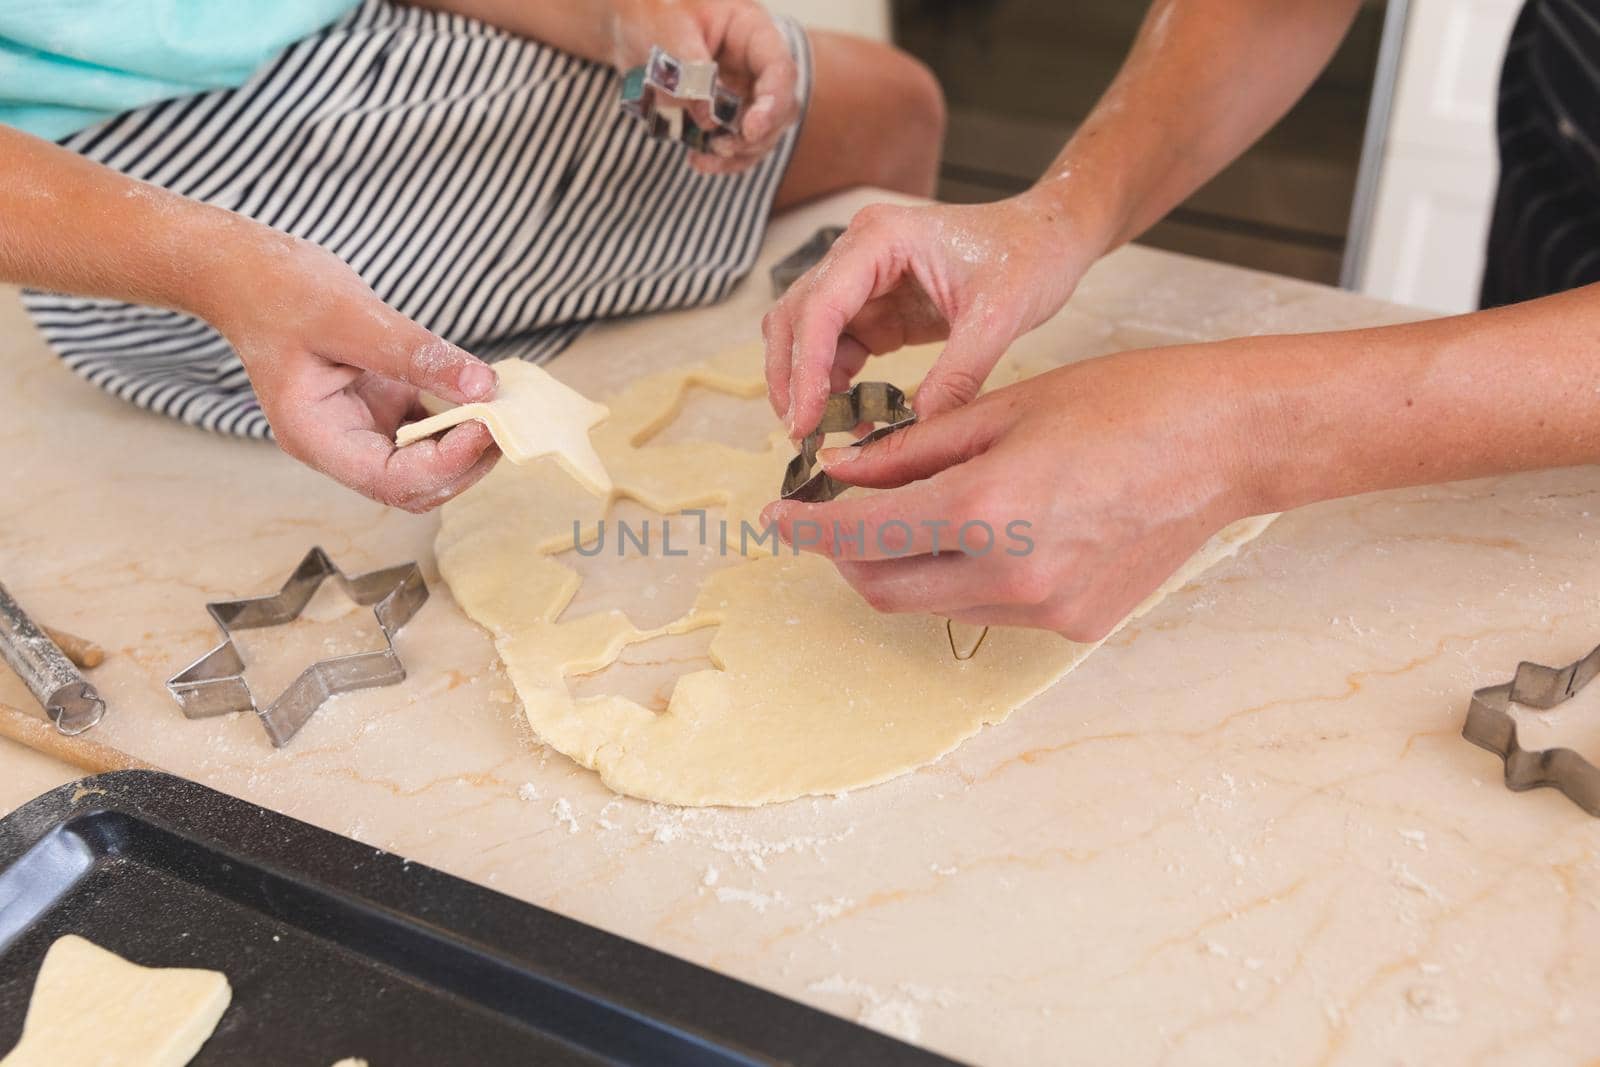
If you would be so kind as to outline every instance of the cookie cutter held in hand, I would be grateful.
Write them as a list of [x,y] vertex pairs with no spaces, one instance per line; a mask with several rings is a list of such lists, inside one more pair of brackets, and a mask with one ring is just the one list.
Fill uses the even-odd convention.
[[1591,816],[1600,817],[1600,769],[1569,747],[1529,750],[1521,746],[1509,705],[1514,703],[1537,709],[1553,708],[1570,699],[1600,673],[1600,646],[1567,667],[1555,668],[1525,661],[1519,664],[1513,682],[1479,689],[1473,694],[1462,732],[1463,738],[1503,758],[1506,786],[1514,792],[1549,786],[1558,790]]
[[[327,698],[344,692],[401,682],[407,675],[393,644],[394,637],[429,597],[419,566],[414,562],[351,577],[345,575],[319,546],[312,548],[277,593],[253,598],[208,603],[206,607],[222,632],[224,641],[166,682],[187,718],[203,718],[241,711],[255,711],[275,748],[287,744]],[[324,581],[333,577],[354,603],[371,607],[385,639],[384,648],[321,660],[307,667],[288,688],[265,708],[259,708],[244,679],[244,664],[233,641],[233,631],[282,625],[296,620]]]
[[[684,62],[655,45],[645,65],[624,72],[619,105],[623,112],[647,124],[653,138],[681,142],[696,151],[706,152],[715,138],[734,133],[742,105],[741,98],[721,84],[717,64],[711,61]],[[707,103],[711,124],[708,128],[703,126],[674,101]]]
[[[887,382],[859,382],[846,393],[831,394],[817,428],[802,441],[799,452],[786,468],[781,494],[782,499],[811,503],[822,503],[835,498],[850,488],[849,484],[833,478],[824,471],[815,469],[817,454],[827,434],[850,431],[865,423],[883,424],[852,443],[849,447],[860,447],[915,424],[916,416],[902,390]],[[946,619],[946,632],[951,652],[956,661],[965,662],[976,656],[988,635],[989,627],[985,626],[972,646],[964,651],[958,647],[952,621]]]
[[853,442],[849,447],[860,447],[912,425],[917,419],[902,390],[887,382],[859,382],[847,392],[830,394],[820,423],[801,443],[799,452],[786,468],[780,498],[810,503],[819,503],[832,500],[850,487],[816,468],[816,456],[827,434],[851,431],[864,423],[884,424]]

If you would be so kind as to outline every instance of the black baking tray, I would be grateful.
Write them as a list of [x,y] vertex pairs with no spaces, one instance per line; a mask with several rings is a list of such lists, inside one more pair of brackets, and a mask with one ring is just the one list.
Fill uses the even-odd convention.
[[170,775],[135,770],[98,776],[46,793],[0,821],[0,1053],[16,1043],[43,954],[57,937],[73,932],[143,965],[209,968],[225,972],[233,988],[232,1004],[194,1064],[325,1066],[352,1055],[380,1067],[456,1064],[827,1065],[950,1065],[946,1059],[603,931]]

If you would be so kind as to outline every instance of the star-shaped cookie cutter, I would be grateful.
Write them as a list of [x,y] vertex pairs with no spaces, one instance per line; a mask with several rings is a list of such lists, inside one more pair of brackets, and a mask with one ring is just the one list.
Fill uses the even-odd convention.
[[[413,562],[348,578],[319,546],[312,548],[276,594],[205,605],[224,636],[223,642],[168,680],[167,686],[188,719],[202,718],[242,711],[255,711],[275,748],[287,744],[325,700],[340,693],[401,682],[407,675],[393,644],[394,635],[411,619],[429,596],[418,564]],[[354,603],[371,607],[385,639],[385,648],[321,660],[307,667],[288,688],[265,708],[259,708],[244,678],[244,664],[233,642],[233,631],[277,626],[294,621],[326,579],[333,578]]]
[[[655,45],[645,65],[630,69],[623,75],[619,104],[623,112],[647,124],[651,137],[680,142],[697,152],[709,152],[711,141],[734,132],[742,104],[741,98],[721,84],[717,63],[710,61],[689,62],[680,60]],[[704,104],[711,125],[702,127],[680,104],[684,101]]]
[[1504,762],[1506,787],[1516,792],[1547,786],[1556,788],[1591,816],[1600,817],[1600,769],[1572,749],[1561,747],[1530,751],[1519,744],[1516,724],[1508,709],[1514,703],[1537,709],[1549,709],[1567,701],[1600,674],[1600,645],[1587,655],[1566,667],[1555,668],[1525,661],[1519,664],[1513,682],[1479,689],[1473,695],[1462,731],[1463,738],[1500,756]]
[[884,424],[851,443],[850,447],[860,447],[912,425],[917,419],[902,390],[887,382],[859,382],[847,392],[830,394],[823,416],[815,430],[801,441],[800,450],[787,467],[781,489],[781,499],[817,503],[833,500],[850,486],[833,478],[824,471],[815,470],[816,456],[827,434],[850,431],[865,423]]

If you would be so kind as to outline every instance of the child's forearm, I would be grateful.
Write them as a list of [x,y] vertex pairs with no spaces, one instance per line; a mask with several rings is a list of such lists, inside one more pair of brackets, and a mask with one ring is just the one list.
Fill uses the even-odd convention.
[[619,66],[632,60],[620,55],[624,20],[637,8],[654,0],[581,0],[557,3],[523,0],[408,0],[416,5],[470,17],[519,35],[548,44],[567,52],[602,63]]
[[240,278],[252,259],[278,243],[292,243],[292,239],[235,214],[126,177],[57,145],[0,125],[0,223],[0,282],[167,307],[210,318],[231,278]]

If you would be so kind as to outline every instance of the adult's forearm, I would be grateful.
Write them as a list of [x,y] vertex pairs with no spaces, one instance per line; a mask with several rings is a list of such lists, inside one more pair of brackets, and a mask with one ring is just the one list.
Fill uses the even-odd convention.
[[1250,338],[1218,344],[1216,365],[1228,388],[1249,399],[1236,415],[1252,512],[1269,512],[1361,492],[1600,461],[1600,285],[1515,306],[1408,325],[1306,336]]
[[0,250],[0,282],[175,308],[208,317],[230,277],[247,268],[245,251],[292,240],[234,214],[128,178],[56,145],[8,127],[0,128]]
[[1137,236],[1236,158],[1290,109],[1330,59],[1359,9],[1359,0],[1154,0],[1134,46],[1115,80],[1038,184],[1037,192],[1078,221],[1075,233],[1093,232],[1104,253]]

